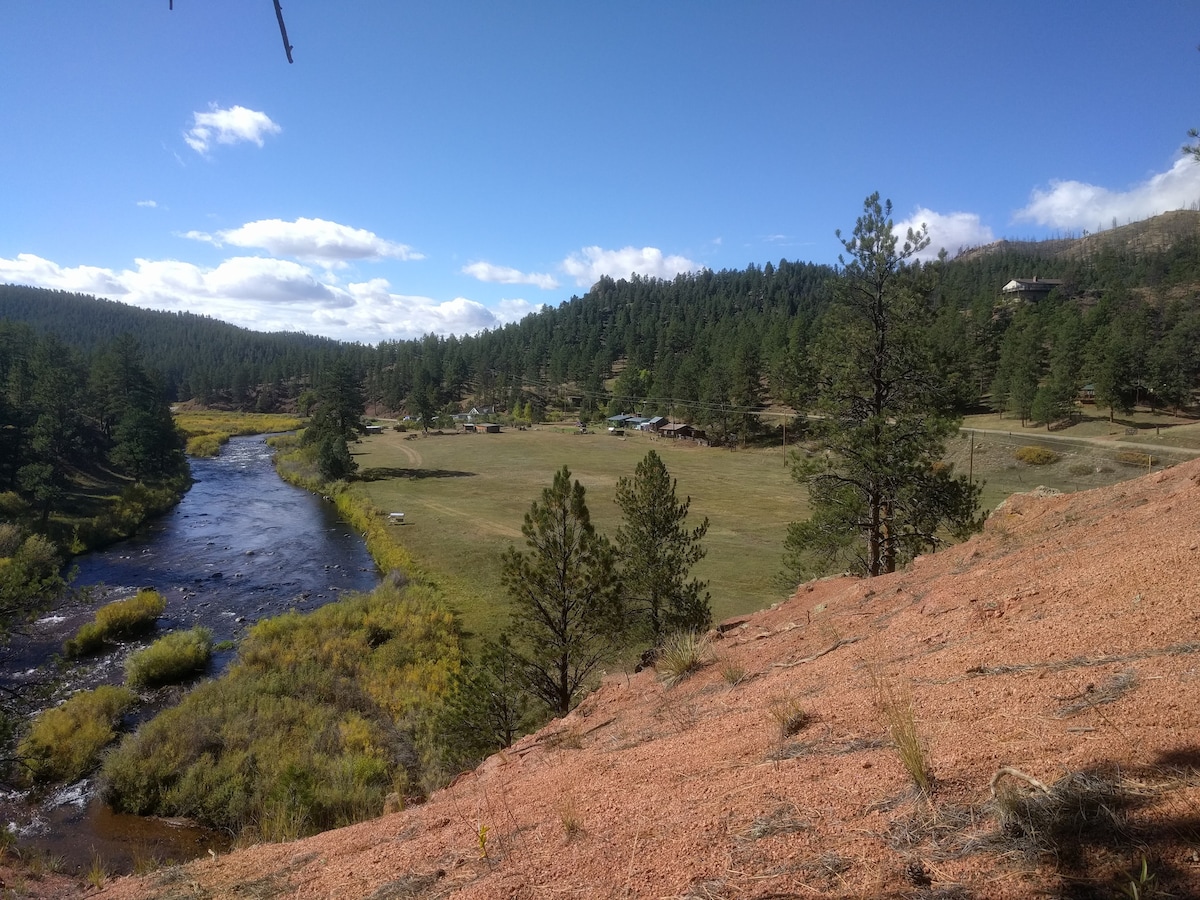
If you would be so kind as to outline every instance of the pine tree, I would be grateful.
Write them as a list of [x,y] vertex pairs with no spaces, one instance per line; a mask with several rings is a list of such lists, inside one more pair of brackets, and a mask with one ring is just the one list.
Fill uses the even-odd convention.
[[614,551],[608,540],[594,530],[585,501],[585,489],[577,480],[572,484],[570,470],[565,466],[555,474],[552,486],[543,491],[542,500],[533,502],[521,528],[529,550],[523,553],[511,546],[502,557],[501,580],[513,600],[512,632],[525,646],[522,656],[530,692],[558,715],[565,715],[589,678],[618,645],[622,628],[621,606]]
[[930,243],[923,227],[900,244],[893,230],[890,201],[883,205],[876,194],[868,197],[850,240],[840,238],[850,261],[840,257],[843,268],[834,304],[825,316],[813,348],[813,435],[820,452],[798,462],[794,475],[809,487],[811,518],[789,527],[788,544],[829,566],[848,565],[868,576],[890,572],[913,555],[942,542],[944,533],[962,535],[980,526],[975,514],[979,490],[941,463],[946,439],[956,429],[947,389],[932,361],[927,335],[932,315],[921,289],[915,256]]
[[705,629],[712,623],[707,583],[688,578],[691,569],[707,552],[701,545],[709,524],[707,517],[696,528],[688,529],[686,523],[691,497],[679,501],[676,491],[677,484],[656,452],[651,449],[638,465],[632,479],[622,477],[617,482],[616,501],[625,517],[616,534],[623,593],[631,615],[636,618],[639,629],[656,645],[667,632]]
[[465,661],[462,670],[453,677],[446,700],[435,724],[442,763],[447,770],[458,771],[472,767],[485,757],[509,746],[535,724],[527,691],[522,662],[506,632],[501,632],[496,641],[485,641],[478,658]]

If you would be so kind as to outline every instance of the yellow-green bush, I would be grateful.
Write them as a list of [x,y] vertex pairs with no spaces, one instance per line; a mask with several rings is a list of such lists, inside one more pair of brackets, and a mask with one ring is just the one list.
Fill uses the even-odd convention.
[[1149,468],[1153,465],[1158,463],[1158,460],[1148,454],[1135,451],[1123,451],[1117,454],[1117,460],[1120,464],[1132,467]]
[[1053,451],[1043,447],[1028,444],[1013,451],[1013,458],[1028,465],[1043,466],[1059,461],[1060,456]]
[[124,687],[102,686],[92,690],[78,692],[60,706],[44,711],[33,720],[29,732],[20,742],[16,755],[25,763],[32,780],[39,784],[74,782],[96,767],[100,753],[115,737],[115,726],[137,698],[131,691]]
[[238,658],[221,678],[197,686],[177,707],[163,712],[128,738],[105,759],[104,796],[119,810],[141,814],[182,815],[252,838],[285,839],[343,825],[380,813],[385,795],[420,776],[415,737],[459,666],[459,634],[456,622],[429,587],[389,579],[369,595],[352,595],[307,614],[292,613],[257,623],[241,643]]
[[203,671],[207,666],[212,654],[213,641],[211,631],[202,627],[196,627],[186,631],[174,632],[159,639],[145,649],[132,654],[125,662],[126,674],[126,683],[132,687],[150,687],[183,681]]
[[189,456],[198,457],[214,457],[218,455],[222,446],[228,442],[231,436],[223,432],[202,434],[187,438],[186,447],[186,452]]
[[152,629],[165,609],[166,602],[164,597],[156,591],[142,588],[134,597],[108,603],[97,611],[93,621],[80,627],[74,636],[64,643],[64,655],[71,658],[97,652],[105,641],[111,638],[126,637],[144,633]]

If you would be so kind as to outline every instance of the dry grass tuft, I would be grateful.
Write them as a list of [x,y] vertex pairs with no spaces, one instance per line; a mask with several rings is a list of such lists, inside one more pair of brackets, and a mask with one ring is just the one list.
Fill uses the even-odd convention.
[[585,834],[581,817],[574,796],[568,795],[558,804],[558,814],[566,840],[571,841]]
[[718,671],[724,681],[732,687],[737,686],[747,679],[748,673],[746,668],[740,663],[726,657],[721,659],[718,667]]
[[815,717],[810,711],[806,709],[798,698],[792,695],[781,695],[771,699],[768,705],[768,713],[777,728],[778,740],[781,745],[788,738],[802,730],[814,721]]
[[812,828],[812,824],[797,817],[796,805],[788,803],[776,807],[771,813],[757,817],[744,834],[745,839],[756,841],[774,835],[792,833]]
[[1114,702],[1137,685],[1136,670],[1130,669],[1115,674],[1112,678],[1098,685],[1089,683],[1079,694],[1062,699],[1068,701],[1059,709],[1058,714],[1063,717],[1069,717],[1101,705]]
[[709,638],[705,635],[699,635],[695,632],[687,631],[673,634],[664,639],[654,664],[660,678],[668,688],[681,682],[713,661],[714,655]]
[[927,749],[917,727],[913,697],[908,687],[897,685],[870,669],[871,678],[875,693],[876,705],[883,716],[890,736],[903,766],[917,788],[926,797],[932,792],[933,776]]

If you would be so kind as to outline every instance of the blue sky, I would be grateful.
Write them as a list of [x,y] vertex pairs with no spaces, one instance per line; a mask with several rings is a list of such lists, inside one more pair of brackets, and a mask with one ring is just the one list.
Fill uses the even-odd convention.
[[1189,127],[1200,126],[1200,10],[1189,0],[967,3],[735,0],[480,2],[381,0],[284,0],[283,9],[295,63],[288,63],[269,0],[116,0],[0,0],[0,281],[75,290],[146,307],[196,312],[260,330],[294,330],[365,342],[489,329],[585,291],[600,275],[665,277],[702,268],[735,269],[782,259],[833,262],[869,192],[893,199],[897,224],[927,223],[935,249],[1093,231],[1200,203],[1200,167],[1179,153]]

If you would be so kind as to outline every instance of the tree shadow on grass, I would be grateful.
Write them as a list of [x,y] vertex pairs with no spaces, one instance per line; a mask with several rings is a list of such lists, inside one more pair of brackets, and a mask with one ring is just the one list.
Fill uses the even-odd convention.
[[438,469],[387,467],[372,467],[360,471],[356,476],[355,480],[367,482],[401,479],[447,478],[474,477],[477,473],[465,471]]

